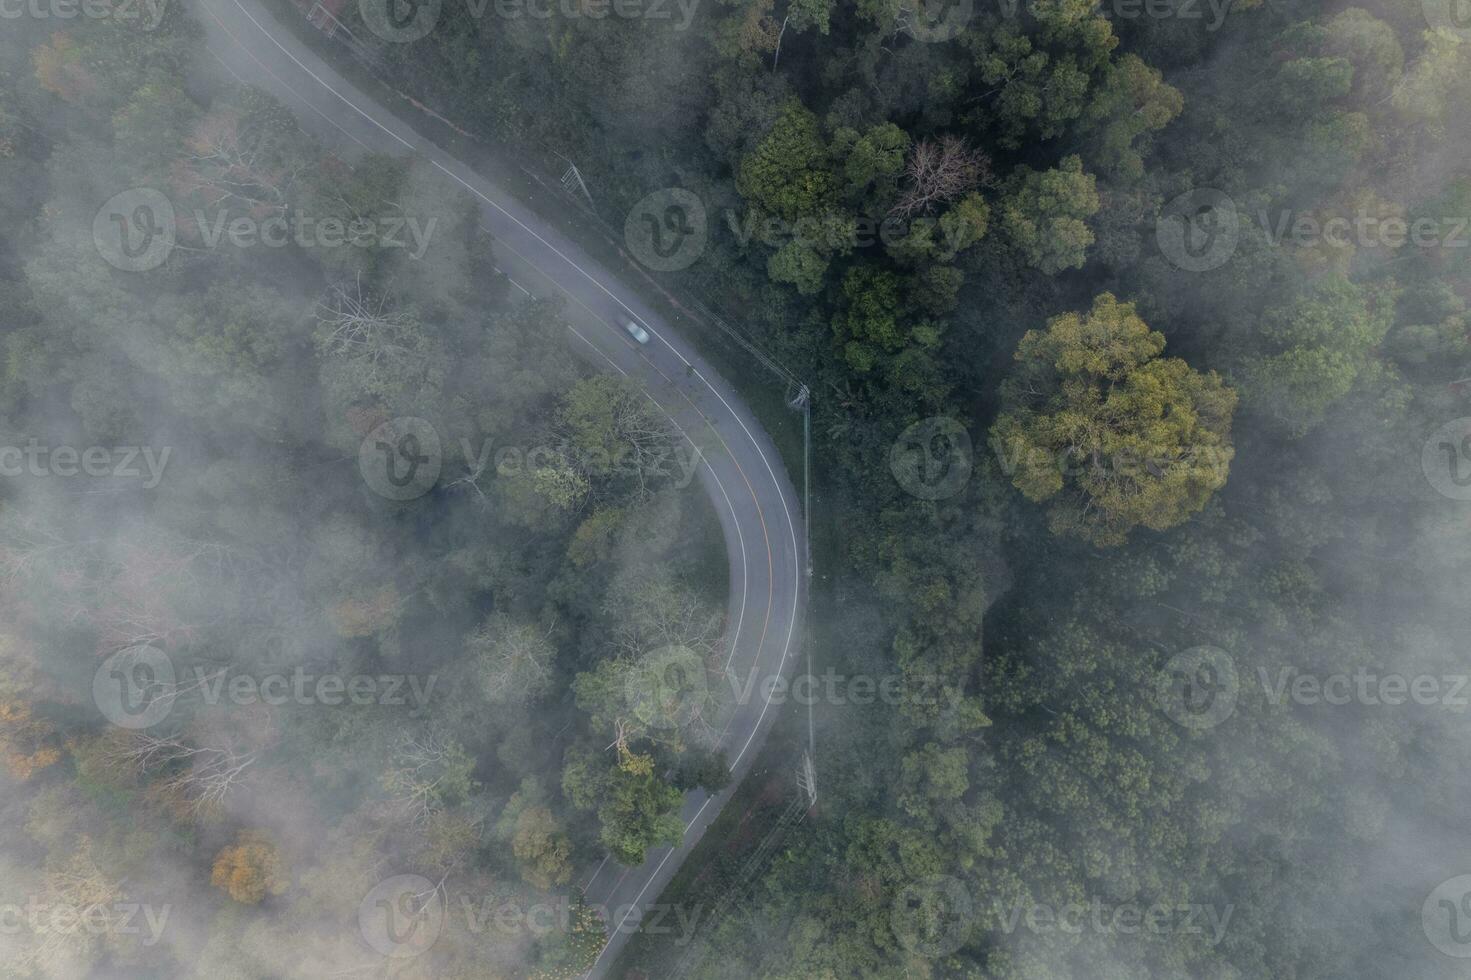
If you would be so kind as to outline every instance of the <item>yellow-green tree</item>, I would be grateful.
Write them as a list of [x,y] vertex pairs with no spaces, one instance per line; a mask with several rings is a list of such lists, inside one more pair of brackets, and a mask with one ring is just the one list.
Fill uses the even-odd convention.
[[548,807],[538,806],[523,810],[518,818],[512,842],[513,852],[521,863],[523,879],[545,891],[566,883],[571,877],[571,842]]
[[1224,485],[1233,453],[1229,431],[1237,396],[1214,372],[1198,373],[1181,359],[1161,357],[1166,339],[1137,316],[1134,306],[1103,292],[1087,314],[1069,313],[1052,318],[1044,331],[1027,331],[1014,355],[1019,366],[1002,387],[1003,411],[992,429],[992,443],[1015,486],[1034,502],[1050,501],[1048,520],[1054,533],[1075,535],[1101,547],[1121,544],[1136,525],[1160,531],[1178,524],[1202,507],[1213,492]]

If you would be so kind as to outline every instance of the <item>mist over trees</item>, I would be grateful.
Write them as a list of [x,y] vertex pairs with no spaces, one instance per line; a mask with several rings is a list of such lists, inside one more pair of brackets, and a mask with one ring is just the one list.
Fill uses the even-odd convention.
[[[977,3],[950,15],[899,0],[722,0],[657,17],[505,17],[446,2],[431,33],[410,44],[377,38],[350,4],[341,14],[380,79],[490,142],[574,159],[612,228],[650,191],[677,186],[698,195],[712,230],[698,261],[658,282],[726,311],[813,389],[817,559],[808,639],[820,669],[896,681],[898,703],[815,705],[821,803],[700,930],[688,975],[715,978],[1447,978],[1462,975],[1465,854],[1461,829],[1471,797],[1465,681],[1471,169],[1471,38],[1432,3]],[[425,165],[322,147],[279,102],[216,71],[189,7],[172,4],[157,29],[109,20],[9,21],[0,42],[0,447],[46,446],[45,462],[4,477],[0,509],[0,904],[102,917],[99,930],[0,929],[4,973],[31,977],[580,976],[604,944],[605,924],[575,901],[580,873],[606,856],[626,867],[680,838],[683,792],[725,785],[724,558],[705,498],[668,475],[675,434],[635,388],[576,359],[557,303],[515,298],[473,202]],[[381,884],[410,873],[415,885],[378,898],[449,908],[428,954],[394,960],[365,945],[358,910]],[[302,217],[376,229],[403,221],[403,244],[237,246],[224,223]],[[263,678],[370,678],[363,698],[330,688],[271,704]],[[685,867],[673,893],[708,911],[732,884],[715,868]],[[557,906],[556,928],[494,930],[492,911]],[[620,976],[686,956],[670,939],[631,954]],[[137,903],[169,919],[158,932],[122,929],[121,910]],[[98,684],[124,695],[123,724],[99,711]],[[74,476],[93,446],[109,454],[99,476]],[[892,463],[918,431],[919,464]],[[412,483],[432,454],[436,480]]]
[[[652,189],[676,185],[698,193],[715,227],[701,260],[669,280],[731,311],[817,391],[814,423],[826,521],[844,530],[826,553],[831,581],[819,656],[842,671],[934,678],[957,706],[831,710],[819,731],[826,802],[708,939],[697,975],[728,977],[1454,976],[1457,965],[1428,941],[1418,911],[1439,882],[1460,873],[1458,825],[1466,800],[1464,708],[1452,703],[1304,702],[1277,684],[1282,675],[1443,677],[1442,696],[1465,671],[1461,503],[1444,477],[1465,463],[1441,427],[1466,414],[1465,186],[1466,40],[1429,5],[1193,4],[977,4],[960,29],[915,5],[747,2],[705,7],[687,33],[660,21],[571,19],[549,27],[449,15],[430,47],[483,86],[412,66],[385,44],[397,80],[478,132],[545,141],[589,171],[614,220]],[[962,422],[975,456],[963,489],[936,501],[906,494],[883,463],[908,426],[937,416]],[[1202,647],[1223,651],[1240,683],[1230,718],[1197,732],[1161,710],[1160,679],[1177,656]],[[1013,911],[1099,901],[1107,907],[1212,909],[1225,926],[1159,934],[1031,929]],[[957,929],[912,893],[939,875],[960,882],[973,907]],[[664,114],[610,122],[650,90],[665,94]],[[861,231],[891,215],[910,220],[877,240]],[[495,55],[465,60],[449,38]]]
[[[725,780],[718,750],[701,731],[681,740],[627,727],[614,750],[601,709],[571,696],[601,671],[687,642],[701,671],[721,646],[725,584],[708,505],[676,465],[676,434],[632,383],[595,375],[574,356],[557,302],[514,302],[474,203],[421,163],[371,156],[343,159],[318,143],[268,94],[214,76],[190,12],[181,5],[155,30],[104,19],[6,36],[3,171],[6,206],[3,441],[31,454],[5,485],[0,531],[4,872],[7,921],[0,944],[6,976],[309,976],[384,969],[384,954],[365,945],[358,917],[386,878],[411,871],[448,910],[434,957],[394,975],[573,977],[603,945],[605,925],[575,900],[570,876],[609,852],[630,863],[678,832],[682,790]],[[500,908],[558,910],[551,928],[498,930],[489,924]],[[261,236],[240,240],[231,229],[242,218]],[[352,230],[346,245],[310,228]]]

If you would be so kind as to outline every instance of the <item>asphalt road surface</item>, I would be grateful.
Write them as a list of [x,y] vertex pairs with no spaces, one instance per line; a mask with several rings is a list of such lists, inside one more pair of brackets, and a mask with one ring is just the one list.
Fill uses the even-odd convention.
[[[728,668],[750,696],[738,707],[722,738],[734,778],[721,794],[689,793],[684,802],[685,835],[680,847],[655,849],[641,867],[628,869],[609,859],[574,882],[590,904],[605,910],[610,940],[589,976],[601,977],[746,774],[776,713],[769,703],[767,678],[784,673],[796,662],[806,589],[799,500],[769,437],[730,387],[635,292],[489,178],[475,172],[417,134],[389,110],[346,81],[253,0],[193,0],[211,51],[228,73],[279,98],[295,112],[302,126],[347,160],[368,152],[419,158],[480,200],[498,266],[522,295],[563,296],[574,344],[602,369],[635,378],[685,437],[705,454],[698,478],[719,516],[729,558],[730,586],[727,632]],[[630,315],[648,326],[649,343],[637,344],[618,323],[619,314]]]

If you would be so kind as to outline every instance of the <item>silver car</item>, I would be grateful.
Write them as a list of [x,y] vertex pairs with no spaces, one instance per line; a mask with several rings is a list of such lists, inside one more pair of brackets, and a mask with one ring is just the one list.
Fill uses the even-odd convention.
[[618,321],[623,329],[640,344],[648,344],[650,337],[648,331],[637,321],[625,315],[619,314]]

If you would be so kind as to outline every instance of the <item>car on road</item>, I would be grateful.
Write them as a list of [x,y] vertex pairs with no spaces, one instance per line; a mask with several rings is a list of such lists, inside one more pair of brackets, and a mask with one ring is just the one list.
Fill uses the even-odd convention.
[[624,330],[640,344],[645,344],[649,342],[650,336],[646,328],[637,321],[625,315],[619,315],[618,321]]

